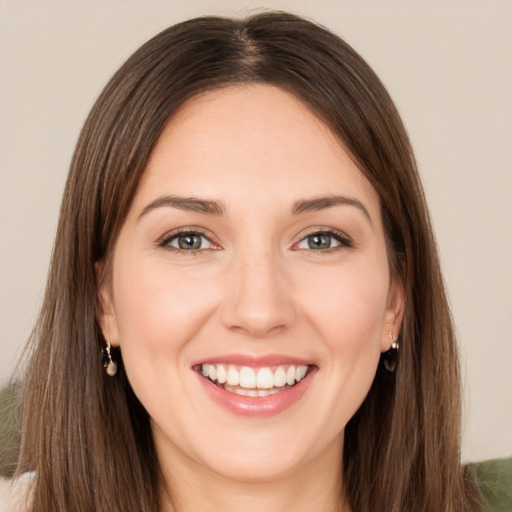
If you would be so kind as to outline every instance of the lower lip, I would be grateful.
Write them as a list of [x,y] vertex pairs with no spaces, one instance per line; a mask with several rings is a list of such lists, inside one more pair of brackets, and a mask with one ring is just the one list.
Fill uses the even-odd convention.
[[304,394],[308,388],[317,370],[314,366],[303,379],[292,387],[274,394],[263,397],[248,397],[229,392],[218,386],[198,373],[197,374],[208,395],[219,405],[229,411],[237,415],[249,417],[268,417],[279,414],[297,402]]

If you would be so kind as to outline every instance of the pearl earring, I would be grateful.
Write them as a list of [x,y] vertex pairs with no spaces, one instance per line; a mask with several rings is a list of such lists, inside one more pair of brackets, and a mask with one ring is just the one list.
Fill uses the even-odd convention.
[[103,365],[107,374],[111,377],[115,376],[118,368],[117,363],[113,359],[111,353],[111,346],[109,342],[106,342],[106,344],[102,351],[102,357]]

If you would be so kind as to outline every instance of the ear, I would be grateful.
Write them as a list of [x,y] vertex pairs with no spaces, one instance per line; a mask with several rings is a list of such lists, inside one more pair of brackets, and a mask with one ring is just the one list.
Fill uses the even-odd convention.
[[397,275],[391,281],[388,293],[387,305],[383,321],[383,326],[381,336],[381,352],[385,352],[391,348],[391,344],[397,339],[401,329],[403,320],[405,305],[405,296],[403,284],[401,280]]
[[110,285],[105,277],[104,266],[105,264],[102,260],[94,263],[95,267],[96,279],[98,289],[99,305],[98,303],[97,317],[103,336],[106,342],[110,343],[111,346],[115,347],[119,346],[119,333],[116,314],[112,298],[112,293]]

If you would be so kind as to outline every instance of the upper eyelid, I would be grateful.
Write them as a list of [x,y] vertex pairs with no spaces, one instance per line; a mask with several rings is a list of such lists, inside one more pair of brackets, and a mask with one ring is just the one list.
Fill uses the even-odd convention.
[[[213,235],[207,230],[198,226],[184,226],[169,231],[158,239],[157,243],[162,246],[166,245],[170,240],[178,236],[188,234],[197,234],[205,237],[212,245],[220,246]],[[292,244],[292,247],[296,245],[308,237],[317,234],[326,234],[347,242],[353,245],[353,239],[343,231],[332,227],[322,226],[315,226],[306,229],[296,236],[295,240]]]
[[162,239],[169,238],[177,235],[184,234],[194,233],[202,235],[208,238],[211,238],[209,231],[202,228],[198,226],[184,226],[186,227],[181,227],[169,230],[163,235],[159,238]]
[[189,227],[177,228],[167,232],[156,241],[159,246],[164,246],[170,242],[173,239],[179,236],[189,234],[196,234],[202,236],[207,239],[210,243],[214,245],[219,245],[211,238],[213,238],[207,231],[198,227]]
[[[327,228],[317,228],[302,234],[298,240],[292,244],[291,250],[312,252],[320,254],[321,253],[328,253],[336,250],[339,248],[353,248],[355,245],[353,239],[342,231],[332,228]],[[323,234],[335,238],[340,245],[323,250],[317,250],[301,248],[297,246],[305,240],[305,239],[316,234]]]
[[297,243],[310,236],[317,234],[325,234],[340,238],[341,239],[352,242],[352,238],[348,234],[341,230],[330,227],[326,227],[316,226],[303,231],[297,236],[297,241],[293,243]]

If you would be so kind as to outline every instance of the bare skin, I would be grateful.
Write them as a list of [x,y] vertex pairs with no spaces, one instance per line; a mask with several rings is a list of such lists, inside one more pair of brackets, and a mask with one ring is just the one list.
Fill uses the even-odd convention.
[[[350,511],[343,498],[342,457],[345,426],[359,407],[371,386],[381,353],[391,346],[393,332],[398,334],[403,312],[403,290],[390,275],[378,195],[326,126],[298,99],[282,89],[262,84],[214,90],[189,101],[168,124],[155,147],[114,250],[111,285],[100,290],[105,311],[101,320],[104,333],[114,346],[120,346],[126,371],[133,389],[150,416],[160,464],[173,501],[166,498],[166,511],[251,512]],[[270,372],[275,377],[293,366],[306,372],[290,384],[274,384],[272,396],[240,396],[247,388],[259,393],[254,384],[241,384],[242,368]],[[231,367],[240,374],[240,383],[228,389],[215,376]]]

